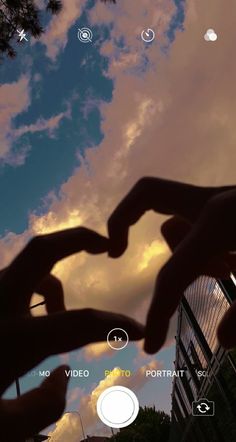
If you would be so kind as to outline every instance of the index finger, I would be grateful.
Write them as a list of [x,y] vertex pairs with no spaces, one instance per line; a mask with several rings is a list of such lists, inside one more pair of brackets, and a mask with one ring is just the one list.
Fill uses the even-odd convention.
[[183,183],[158,178],[148,177],[144,177],[135,184],[135,185],[117,207],[109,219],[108,224],[108,230],[110,239],[109,254],[113,258],[120,256],[126,249],[128,242],[128,235],[129,227],[137,222],[144,213],[149,210],[153,210],[161,214],[170,215],[177,215],[188,220],[193,220],[207,201],[214,195],[220,192],[224,188],[212,188],[214,187],[205,188]]
[[34,317],[26,317],[18,319],[9,320],[1,323],[2,352],[5,363],[0,365],[0,373],[2,381],[0,387],[0,393],[5,390],[14,379],[24,374],[49,356],[71,351],[91,343],[106,341],[108,333],[115,328],[121,328],[126,331],[131,340],[141,340],[144,336],[144,327],[136,321],[124,315],[87,308],[82,310],[74,310],[52,314],[50,316]]
[[154,353],[158,351],[164,343],[166,338],[170,319],[177,309],[186,288],[199,276],[206,273],[205,270],[210,259],[223,250],[223,243],[218,243],[220,231],[223,227],[220,220],[216,220],[215,224],[212,223],[212,218],[209,213],[209,217],[205,216],[196,223],[190,232],[180,244],[172,256],[160,271],[156,282],[153,299],[151,305],[148,315],[145,337],[145,350],[149,353]]
[[12,306],[14,301],[14,311],[21,312],[24,308],[23,303],[29,301],[29,298],[43,279],[49,274],[56,262],[68,256],[83,250],[93,254],[103,253],[108,250],[108,239],[89,229],[82,227],[78,227],[40,236],[34,237],[12,262],[2,275],[0,282],[0,288],[3,295],[1,299],[2,310],[4,310],[4,314],[12,314]]

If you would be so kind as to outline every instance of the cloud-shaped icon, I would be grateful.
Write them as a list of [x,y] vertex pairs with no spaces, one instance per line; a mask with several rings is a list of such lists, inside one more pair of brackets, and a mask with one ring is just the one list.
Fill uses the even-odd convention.
[[205,41],[212,41],[212,42],[216,41],[218,37],[215,31],[213,30],[215,29],[208,29],[205,35],[204,36]]

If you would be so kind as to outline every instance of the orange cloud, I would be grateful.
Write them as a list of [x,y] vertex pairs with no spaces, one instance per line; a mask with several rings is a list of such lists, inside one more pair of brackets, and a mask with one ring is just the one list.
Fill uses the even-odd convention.
[[90,21],[92,25],[97,25],[112,24],[111,37],[114,47],[113,52],[114,56],[117,55],[116,41],[119,41],[120,36],[124,41],[125,47],[131,49],[133,54],[134,53],[142,51],[140,44],[140,35],[142,30],[150,27],[158,30],[159,42],[165,40],[165,33],[170,23],[171,19],[176,11],[176,7],[173,0],[152,0],[152,4],[150,7],[150,2],[146,0],[141,0],[137,2],[123,0],[119,0],[116,5],[112,5],[109,7],[97,1],[94,8],[91,9],[90,14]]
[[19,128],[12,131],[13,136],[14,138],[18,138],[27,133],[34,133],[38,132],[47,131],[50,137],[54,135],[55,131],[59,126],[62,119],[71,117],[70,116],[70,111],[66,111],[58,114],[51,117],[47,120],[41,117],[35,123],[19,127]]
[[[204,0],[187,0],[186,9],[185,32],[178,32],[168,54],[163,54],[160,50],[158,41],[146,50],[150,67],[140,74],[127,70],[113,68],[113,54],[110,59],[110,75],[115,79],[112,103],[101,103],[103,141],[98,149],[89,149],[86,156],[89,172],[83,165],[62,185],[59,197],[53,199],[46,214],[42,216],[31,215],[28,230],[21,236],[12,234],[12,239],[1,239],[2,262],[10,258],[11,249],[6,251],[7,243],[16,250],[31,234],[84,224],[106,234],[106,220],[116,205],[137,179],[144,175],[154,175],[206,185],[228,184],[235,181],[234,165],[236,160],[235,139],[235,85],[236,63],[230,54],[234,54],[234,25],[231,19],[231,12],[234,6],[233,0],[230,0],[222,15],[223,3],[219,0],[209,0],[207,8]],[[158,229],[165,218],[149,212],[131,231],[129,249],[120,260],[111,260],[104,256],[91,258],[82,253],[64,261],[56,266],[55,273],[61,277],[65,286],[66,302],[69,308],[90,306],[124,312],[144,321],[150,300],[156,275],[168,255]],[[144,0],[131,12],[130,2],[122,2],[122,16],[120,22],[114,22],[114,34],[121,39],[128,28],[127,42],[134,43],[134,48],[140,48],[142,44],[133,30],[139,29],[141,16],[145,13],[147,4]],[[206,43],[203,36],[210,23],[217,31],[220,37],[214,45]],[[159,2],[165,8],[168,3],[169,11],[162,23],[163,39],[175,8],[168,2]],[[112,39],[113,48],[108,49],[110,55],[117,50]],[[97,19],[95,15],[90,18],[95,25]]]
[[[81,396],[79,412],[87,435],[91,431],[95,434],[100,435],[110,434],[110,430],[101,423],[97,415],[96,406],[98,398],[105,389],[115,385],[121,385],[131,389],[138,395],[143,386],[148,382],[148,378],[145,375],[146,370],[156,370],[161,368],[163,366],[156,360],[152,360],[147,364],[142,366],[130,377],[126,378],[121,376],[122,369],[119,367],[115,367],[107,377],[99,382],[96,387],[92,390],[90,394]],[[76,412],[66,413],[56,424],[56,428],[48,434],[52,439],[58,442],[75,442],[83,438],[79,416]],[[77,435],[77,439],[72,439]]]
[[82,397],[79,410],[84,421],[86,428],[89,427],[94,426],[99,428],[99,421],[97,416],[96,407],[97,401],[102,392],[106,389],[113,386],[117,385],[121,385],[131,389],[136,392],[137,397],[139,391],[148,381],[145,375],[146,370],[152,369],[153,370],[160,368],[161,364],[156,360],[152,360],[147,364],[142,366],[130,377],[121,377],[121,367],[115,367],[107,377],[100,381],[90,394]]
[[82,5],[85,3],[81,0],[71,0],[68,2],[64,0],[62,1],[63,7],[61,13],[57,15],[52,18],[47,29],[45,33],[42,37],[40,41],[46,46],[47,52],[48,57],[55,60],[60,51],[64,49],[67,43],[68,39],[68,34],[70,27],[79,19],[82,9]]
[[14,138],[13,129],[13,119],[18,115],[24,111],[26,111],[30,104],[30,96],[29,77],[26,75],[24,75],[19,78],[19,80],[13,83],[8,83],[1,85],[0,90],[0,101],[1,105],[0,110],[0,160],[7,161],[11,151],[12,143]]
[[114,356],[114,351],[108,346],[107,342],[100,342],[102,343],[92,344],[91,344],[87,346],[83,349],[83,357],[84,357],[86,361],[92,361],[96,359],[97,360],[101,359],[103,357],[109,357]]
[[48,437],[49,436],[51,441],[58,442],[78,442],[82,439],[83,435],[81,431],[81,425],[79,415],[75,413],[67,413],[63,415],[63,416],[56,424],[56,429],[55,427],[54,431],[48,433]]
[[[34,123],[26,125],[23,125],[17,128],[14,127],[14,118],[27,110],[31,103],[30,78],[28,75],[22,75],[17,82],[2,84],[0,90],[0,100],[1,104],[0,111],[0,161],[13,165],[22,165],[24,162],[30,146],[26,145],[19,150],[13,153],[12,151],[13,143],[19,139],[22,136],[28,133],[47,131],[49,136],[53,137],[62,120],[71,116],[69,103],[67,110],[51,117],[48,119],[41,117]],[[39,77],[37,74],[33,77],[35,81],[39,81]]]

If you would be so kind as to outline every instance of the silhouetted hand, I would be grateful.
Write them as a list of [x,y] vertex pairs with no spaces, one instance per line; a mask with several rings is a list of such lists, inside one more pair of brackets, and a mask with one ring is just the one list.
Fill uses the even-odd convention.
[[[1,395],[16,378],[24,374],[46,358],[51,355],[69,351],[93,342],[104,341],[109,331],[114,328],[119,327],[126,329],[131,340],[141,339],[144,335],[143,327],[133,320],[121,315],[90,309],[65,311],[62,284],[50,272],[57,261],[83,250],[93,254],[103,253],[108,250],[108,240],[94,232],[85,228],[75,228],[56,233],[35,237],[14,260],[0,275],[0,330],[1,346],[0,389]],[[58,368],[37,388],[14,400],[0,400],[0,440],[6,442],[18,442],[38,432],[58,419],[62,413],[65,405],[65,398],[68,379],[64,373],[67,367],[63,366]],[[41,317],[32,317],[29,308],[32,294],[36,292],[42,294],[45,298],[48,315]]]
[[[199,276],[204,274],[216,277],[229,277],[230,272],[236,269],[236,197],[236,186],[212,188],[204,188],[156,178],[147,177],[140,180],[117,207],[108,221],[108,227],[110,239],[109,256],[116,258],[123,254],[127,247],[129,227],[137,222],[140,217],[149,209],[162,214],[175,215],[162,225],[162,232],[173,252],[172,256],[161,269],[156,281],[154,294],[148,315],[145,336],[145,350],[149,353],[154,353],[160,349],[164,342],[167,334],[170,319],[176,310],[185,289]],[[236,303],[234,303],[225,314],[218,329],[218,339],[226,349],[236,345]]]

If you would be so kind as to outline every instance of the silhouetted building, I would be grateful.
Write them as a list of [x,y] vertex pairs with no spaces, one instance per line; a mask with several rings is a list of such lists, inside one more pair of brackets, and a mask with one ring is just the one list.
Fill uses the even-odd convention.
[[218,324],[231,303],[236,299],[236,288],[235,279],[233,275],[231,279],[222,281],[207,277],[200,277],[187,289],[180,306],[176,342],[176,351],[175,370],[184,370],[183,376],[174,378],[172,396],[172,428],[170,442],[204,442],[215,441],[226,442],[236,440],[236,351],[227,352],[217,343],[216,332]]

